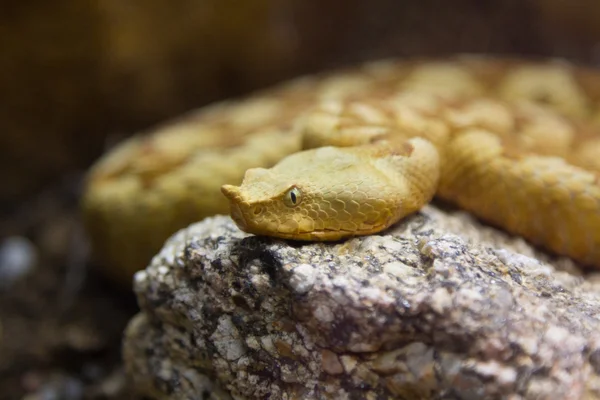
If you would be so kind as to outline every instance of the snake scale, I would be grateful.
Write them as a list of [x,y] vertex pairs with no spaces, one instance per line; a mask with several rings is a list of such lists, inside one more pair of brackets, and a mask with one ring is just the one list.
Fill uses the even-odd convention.
[[296,79],[243,98],[210,105],[151,131],[132,137],[102,157],[90,171],[82,203],[83,217],[96,255],[116,278],[129,279],[134,271],[143,268],[171,233],[207,216],[230,212],[238,226],[249,233],[303,240],[336,240],[346,237],[380,232],[405,216],[416,211],[435,196],[448,201],[497,226],[560,255],[568,256],[584,265],[600,268],[600,73],[592,68],[574,65],[563,60],[532,60],[464,55],[443,59],[423,59],[374,61],[346,69]]

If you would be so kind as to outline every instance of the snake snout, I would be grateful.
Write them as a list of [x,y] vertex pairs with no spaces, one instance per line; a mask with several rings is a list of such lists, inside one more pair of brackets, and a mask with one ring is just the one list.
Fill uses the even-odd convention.
[[233,203],[239,201],[241,198],[241,192],[239,187],[232,185],[227,184],[222,186],[221,187],[221,192]]

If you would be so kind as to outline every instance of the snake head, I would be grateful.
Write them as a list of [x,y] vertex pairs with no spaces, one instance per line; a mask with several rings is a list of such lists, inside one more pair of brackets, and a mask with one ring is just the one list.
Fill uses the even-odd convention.
[[[372,145],[349,148],[325,147],[295,153],[283,159],[271,169],[256,168],[247,170],[241,186],[225,185],[220,190],[230,200],[231,216],[239,228],[249,233],[298,240],[338,240],[345,237],[368,234],[381,231],[403,216],[416,210],[432,197],[437,179],[437,152],[432,159],[426,155],[435,152],[431,144],[425,144],[418,140],[396,148]],[[421,181],[427,176],[426,182]]]
[[230,201],[231,217],[239,228],[249,233],[264,235],[292,238],[301,232],[314,229],[314,220],[306,215],[305,211],[301,210],[300,206],[304,198],[302,188],[270,170],[259,168],[254,168],[247,171],[241,186],[223,185],[221,191]]

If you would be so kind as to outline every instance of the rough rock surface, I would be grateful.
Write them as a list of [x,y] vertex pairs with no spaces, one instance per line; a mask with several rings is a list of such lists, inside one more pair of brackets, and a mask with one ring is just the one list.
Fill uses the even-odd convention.
[[495,399],[600,399],[600,284],[595,276],[584,277],[568,260],[557,260],[540,254],[522,241],[481,225],[462,212],[445,213],[430,205],[382,235],[364,237],[333,244],[296,243],[249,236],[239,231],[228,217],[211,217],[173,235],[146,270],[137,273],[134,285],[142,311],[129,323],[124,344],[126,367],[136,389],[145,395],[174,399],[318,399]]

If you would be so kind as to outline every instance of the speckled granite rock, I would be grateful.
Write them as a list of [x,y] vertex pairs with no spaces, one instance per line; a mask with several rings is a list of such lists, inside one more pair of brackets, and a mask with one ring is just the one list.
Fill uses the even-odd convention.
[[123,346],[127,369],[135,387],[144,394],[171,399],[325,399],[495,399],[600,399],[600,285],[594,277],[584,278],[568,260],[555,260],[553,266],[531,257],[541,257],[524,242],[482,226],[461,212],[446,214],[431,206],[382,235],[358,238],[336,244],[301,244],[248,236],[239,231],[227,217],[209,218],[172,236],[147,269],[136,274],[135,288],[142,311],[129,324]]

